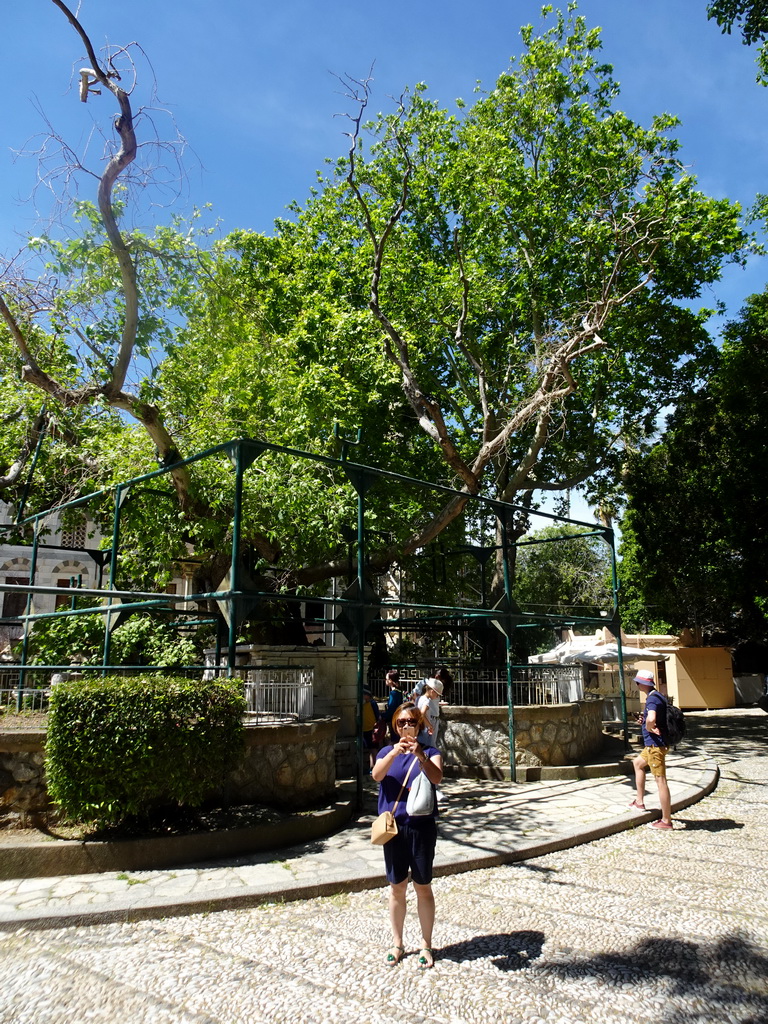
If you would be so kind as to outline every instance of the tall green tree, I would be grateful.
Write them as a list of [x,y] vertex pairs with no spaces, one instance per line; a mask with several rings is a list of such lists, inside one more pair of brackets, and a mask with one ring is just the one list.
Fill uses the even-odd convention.
[[[459,520],[471,495],[485,494],[530,506],[541,491],[587,486],[597,495],[611,487],[625,454],[649,440],[659,407],[690,387],[710,342],[703,325],[708,312],[690,308],[704,285],[717,279],[724,261],[743,259],[748,248],[737,205],[704,196],[680,162],[672,117],[664,115],[643,128],[618,109],[619,89],[600,57],[600,35],[569,7],[567,14],[544,8],[549,27],[522,29],[524,52],[472,106],[446,111],[419,84],[390,110],[368,121],[369,83],[350,81],[349,151],[290,218],[278,222],[273,239],[239,232],[209,258],[200,255],[186,234],[169,232],[156,242],[120,229],[118,178],[132,163],[136,143],[129,98],[114,79],[110,58],[100,63],[71,12],[55,0],[79,31],[94,64],[93,77],[119,102],[118,141],[101,179],[90,243],[61,252],[75,273],[68,295],[99,311],[86,327],[62,313],[57,344],[72,355],[69,378],[50,357],[51,323],[34,327],[34,309],[23,286],[12,291],[1,309],[25,379],[66,410],[104,406],[135,418],[152,444],[122,429],[110,466],[143,468],[155,449],[164,464],[222,437],[246,433],[338,455],[334,421],[346,436],[362,425],[367,459],[457,485],[465,493],[446,502],[404,489],[369,495],[372,523],[381,535],[370,562],[374,569],[413,556]],[[349,487],[330,471],[294,470],[261,459],[246,489],[248,545],[283,585],[338,575],[350,565],[340,527],[351,508]],[[137,508],[136,545],[151,541],[166,558],[174,547],[208,557],[221,550],[231,517],[231,473],[219,468],[174,469],[177,509]],[[131,392],[125,387],[127,367],[153,346],[168,357]],[[185,329],[168,330],[170,307],[183,310]]]
[[632,460],[626,482],[630,501],[622,529],[622,581],[625,615],[631,628],[642,628],[649,621],[663,622],[678,630],[688,627],[704,640],[766,639],[768,603],[768,511],[763,490],[768,468],[765,439],[768,392],[768,292],[750,297],[737,320],[728,325],[712,373],[704,386],[678,404],[659,443],[646,456]]
[[[718,276],[724,260],[742,258],[747,247],[735,204],[703,196],[678,159],[673,117],[661,117],[644,129],[616,108],[618,89],[607,65],[599,63],[600,37],[570,10],[569,16],[545,10],[555,23],[540,35],[523,29],[524,55],[470,108],[450,113],[428,97],[424,85],[403,96],[395,110],[367,121],[368,82],[350,83],[349,152],[292,221],[278,224],[278,237],[293,259],[298,330],[322,363],[329,322],[345,324],[347,351],[365,359],[375,343],[399,385],[413,424],[441,458],[444,478],[456,481],[467,494],[484,493],[525,504],[535,492],[587,485],[596,493],[610,486],[626,451],[650,438],[657,411],[696,380],[697,360],[710,346],[701,314],[679,304]],[[406,552],[422,548],[467,507],[461,496],[430,517],[422,517],[403,546]],[[254,287],[269,290],[258,263],[253,266]],[[309,315],[321,304],[327,312],[321,317]]]

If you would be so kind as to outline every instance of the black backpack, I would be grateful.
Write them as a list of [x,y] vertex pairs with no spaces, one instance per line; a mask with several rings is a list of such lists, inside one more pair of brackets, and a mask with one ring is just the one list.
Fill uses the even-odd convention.
[[667,742],[668,746],[674,747],[682,740],[685,735],[686,728],[684,715],[680,708],[666,701],[666,726]]

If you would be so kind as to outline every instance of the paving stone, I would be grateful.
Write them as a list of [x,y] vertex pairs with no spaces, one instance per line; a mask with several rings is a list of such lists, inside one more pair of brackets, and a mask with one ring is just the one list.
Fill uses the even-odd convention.
[[[755,1024],[768,1019],[768,897],[763,883],[768,835],[768,766],[764,754],[767,719],[763,712],[737,711],[694,715],[698,739],[721,764],[722,780],[712,795],[677,812],[674,833],[655,833],[642,823],[651,816],[628,811],[631,790],[626,782],[531,788],[507,802],[509,812],[539,832],[554,820],[561,836],[580,823],[628,824],[626,829],[576,847],[543,855],[533,844],[528,859],[467,871],[466,858],[476,856],[483,807],[461,812],[458,786],[452,795],[465,826],[464,842],[450,844],[466,859],[434,882],[437,910],[435,969],[424,973],[417,968],[418,929],[414,901],[409,896],[406,935],[408,955],[395,970],[383,966],[387,940],[387,889],[383,886],[293,902],[272,901],[243,909],[72,927],[44,927],[44,917],[15,931],[0,931],[0,953],[10,966],[0,990],[0,1020],[23,1024],[69,1024],[118,1020],[180,1024],[260,1024],[266,1022],[378,1023],[389,1004],[398,1019],[439,1024],[634,1024],[638,1021]],[[128,908],[168,895],[181,877],[199,893],[212,892],[214,880],[230,882],[241,896],[260,876],[267,886],[292,872],[267,861],[243,865],[241,861],[175,872],[137,872],[143,884],[123,885],[120,898]],[[306,874],[342,871],[338,850],[355,851],[366,835],[362,829],[336,846],[336,836],[285,859]],[[680,749],[675,786],[683,798],[702,778],[706,759],[687,757]],[[80,885],[85,896],[90,875],[74,880],[47,879],[39,891],[17,888],[19,902],[46,890],[56,902],[56,885]],[[373,870],[382,853],[362,846],[359,859],[349,856],[348,870]],[[507,854],[521,841],[519,828],[508,838]],[[93,888],[92,897],[114,902],[115,896]],[[558,794],[557,814],[546,794]],[[663,879],[663,904],[654,888]],[[3,905],[15,905],[2,891]],[[505,835],[493,829],[496,844]]]

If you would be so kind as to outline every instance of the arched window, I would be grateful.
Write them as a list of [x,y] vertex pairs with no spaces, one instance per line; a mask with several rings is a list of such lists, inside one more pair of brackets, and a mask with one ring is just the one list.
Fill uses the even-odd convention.
[[[89,570],[86,565],[76,560],[65,560],[53,569],[52,575],[55,586],[62,588],[76,588],[89,586]],[[72,600],[70,596],[63,594],[57,594],[55,601],[56,610],[69,607]]]

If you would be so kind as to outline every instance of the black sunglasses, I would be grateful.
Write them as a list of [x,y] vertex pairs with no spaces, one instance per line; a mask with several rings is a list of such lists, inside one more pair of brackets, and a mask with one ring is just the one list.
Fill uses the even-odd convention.
[[403,718],[398,720],[396,724],[400,727],[409,726],[414,726],[418,725],[418,720],[413,718]]

